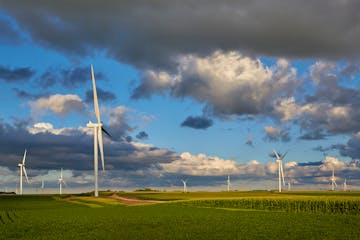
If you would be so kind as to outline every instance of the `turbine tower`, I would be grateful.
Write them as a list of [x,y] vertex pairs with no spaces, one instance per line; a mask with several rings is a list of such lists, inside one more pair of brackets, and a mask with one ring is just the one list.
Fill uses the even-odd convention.
[[185,180],[181,179],[181,180],[183,184],[183,192],[186,193],[187,191],[187,180]]
[[279,154],[274,150],[273,152],[274,152],[276,159],[277,164],[278,162],[278,191],[281,192],[282,187],[281,181],[283,184],[285,188],[285,181],[284,177],[283,168],[282,162],[285,157],[287,153],[287,152],[284,154],[283,155]]
[[97,94],[93,66],[91,65],[92,86],[93,88],[94,107],[95,113],[97,119],[97,123],[93,123],[89,121],[86,127],[93,128],[94,136],[94,186],[95,184],[94,195],[96,197],[98,197],[98,151],[99,153],[98,147],[100,150],[100,154],[102,166],[103,171],[105,171],[104,164],[104,153],[103,146],[102,131],[110,137],[111,137],[109,133],[103,128],[103,125],[101,121]]
[[331,190],[334,191],[336,186],[337,186],[335,179],[334,172],[334,166],[332,170],[331,185]]
[[62,168],[61,167],[60,178],[58,179],[59,189],[59,193],[61,196],[62,192],[62,185],[63,183],[66,187],[66,182],[64,181],[62,172]]
[[18,164],[18,165],[20,169],[20,195],[22,195],[23,191],[22,174],[23,176],[23,172],[26,178],[26,182],[29,183],[28,177],[26,172],[25,163],[27,151],[25,148],[25,150],[22,162]]
[[42,178],[41,185],[41,189],[44,189],[45,185],[44,184],[44,180]]
[[230,177],[228,174],[227,183],[227,189],[228,193],[230,190],[230,184],[231,186]]

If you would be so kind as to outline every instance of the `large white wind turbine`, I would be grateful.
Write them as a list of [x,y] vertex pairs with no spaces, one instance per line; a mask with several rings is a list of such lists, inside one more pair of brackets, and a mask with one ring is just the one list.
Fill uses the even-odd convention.
[[186,193],[187,191],[187,180],[185,180],[181,179],[181,180],[183,184],[183,192]]
[[93,89],[94,100],[95,116],[96,114],[97,123],[92,123],[90,120],[86,126],[89,128],[93,128],[94,130],[94,175],[95,189],[94,193],[95,197],[99,197],[98,188],[98,155],[99,153],[98,146],[100,150],[101,163],[103,171],[105,171],[104,156],[104,147],[102,137],[102,131],[110,137],[110,135],[103,127],[103,125],[101,121],[100,116],[99,104],[97,96],[96,87],[95,81],[94,70],[93,66],[91,64],[91,77]]
[[227,190],[229,193],[231,184],[230,180],[230,176],[228,174],[227,183]]
[[332,172],[331,183],[331,190],[334,191],[336,186],[337,186],[335,179],[334,172],[334,168],[332,168]]
[[99,104],[98,103],[97,93],[94,74],[93,66],[91,64],[91,73],[93,90],[94,106],[95,114],[97,119],[97,123],[92,123],[90,120],[87,124],[87,127],[95,129],[94,130],[94,183],[95,185],[94,196],[98,198],[98,148],[100,149],[100,153],[102,166],[103,171],[105,171],[104,164],[104,153],[103,146],[102,131],[104,131],[110,138],[110,135],[103,127],[100,116]]
[[20,195],[22,195],[23,191],[22,178],[23,172],[26,178],[26,182],[29,183],[28,177],[26,172],[25,163],[27,151],[25,148],[25,150],[22,162],[18,164],[18,165],[20,169]]
[[64,181],[62,172],[62,168],[61,167],[60,178],[58,179],[59,189],[59,193],[61,196],[62,192],[62,185],[63,183],[66,187],[66,182]]
[[284,153],[286,154],[280,155],[274,150],[274,153],[276,157],[276,162],[278,162],[278,189],[280,193],[281,191],[282,187],[281,181],[283,184],[285,188],[285,181],[284,177],[283,168],[282,162],[285,157],[287,153],[288,152]]

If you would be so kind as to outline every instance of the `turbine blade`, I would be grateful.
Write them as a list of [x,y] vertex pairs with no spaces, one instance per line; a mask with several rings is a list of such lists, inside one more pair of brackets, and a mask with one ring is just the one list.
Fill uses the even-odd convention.
[[27,153],[27,149],[25,149],[22,163],[24,166],[25,162]]
[[64,185],[65,186],[67,187],[67,185],[65,181],[63,179],[62,182]]
[[101,129],[109,138],[113,138],[112,137],[108,131],[103,127]]
[[273,151],[277,159],[281,159],[280,158],[278,154],[274,149]]
[[102,133],[102,129],[100,128],[98,128],[98,141],[100,152],[100,154],[102,166],[103,171],[105,171],[104,164],[104,155],[103,144]]
[[287,154],[288,152],[289,151],[285,152],[286,153],[281,156],[281,160],[283,160]]
[[30,183],[28,178],[25,166],[22,166],[24,174],[26,178],[27,183]]
[[61,174],[60,178],[62,179],[63,178],[62,167],[61,169],[61,173],[60,176]]
[[95,114],[99,124],[101,123],[99,107],[97,93],[95,80],[93,66],[91,65],[92,84],[93,86],[93,94],[94,102]]

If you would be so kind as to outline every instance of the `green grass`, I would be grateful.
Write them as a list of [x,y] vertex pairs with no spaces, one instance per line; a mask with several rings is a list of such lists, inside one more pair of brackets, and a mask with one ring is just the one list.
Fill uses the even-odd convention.
[[[303,239],[359,239],[360,229],[360,214],[334,213],[289,212],[270,209],[263,211],[251,211],[235,206],[236,211],[229,211],[234,209],[234,202],[250,199],[276,201],[312,201],[326,199],[333,201],[356,201],[360,199],[359,195],[355,194],[345,195],[338,193],[319,195],[312,193],[281,194],[268,192],[198,193],[118,193],[123,196],[140,196],[157,200],[182,199],[181,201],[169,201],[165,203],[151,205],[129,206],[114,203],[112,199],[75,198],[77,202],[68,201],[52,196],[0,196],[0,239]],[[217,200],[220,204],[219,206],[208,206]],[[94,204],[100,207],[91,207],[86,204]]]

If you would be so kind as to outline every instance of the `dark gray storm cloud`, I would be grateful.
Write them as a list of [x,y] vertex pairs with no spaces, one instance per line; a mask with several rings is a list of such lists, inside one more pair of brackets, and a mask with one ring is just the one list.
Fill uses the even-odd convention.
[[[41,74],[36,80],[38,85],[43,88],[48,88],[56,85],[60,85],[70,89],[74,87],[77,87],[81,85],[85,85],[86,83],[91,82],[91,77],[90,66],[81,66],[73,68],[50,68]],[[105,75],[101,72],[95,72],[95,76],[96,80],[101,80],[105,79]]]
[[10,67],[0,66],[0,80],[2,80],[6,82],[21,82],[29,80],[30,78],[34,76],[35,72],[35,71],[28,67],[8,68]]
[[213,120],[209,118],[202,116],[188,116],[181,124],[182,127],[187,127],[197,129],[206,129],[212,126],[213,124]]
[[101,50],[118,60],[139,66],[165,67],[170,66],[174,56],[190,53],[206,55],[216,50],[239,50],[260,55],[289,57],[294,58],[358,58],[360,51],[359,39],[360,3],[356,0],[340,1],[336,0],[320,1],[300,1],[262,0],[250,1],[246,0],[236,1],[228,0],[224,1],[206,0],[193,1],[189,0],[177,0],[173,1],[161,0],[156,2],[143,0],[137,1],[110,1],[104,2],[80,0],[76,1],[29,1],[21,2],[9,0],[1,0],[0,5],[3,11],[15,19],[21,28],[29,33],[35,42],[73,55],[93,54],[95,50]]
[[[28,169],[58,169],[60,168],[76,170],[91,170],[93,167],[93,136],[85,134],[81,129],[62,129],[60,133],[49,127],[45,128],[40,126],[29,126],[27,122],[18,122],[15,124],[10,124],[0,121],[0,166],[8,167],[14,170],[17,166],[17,162],[21,161],[25,147],[28,151],[27,163]],[[178,158],[177,154],[169,150],[157,148],[150,145],[143,145],[134,143],[130,143],[122,140],[110,141],[104,136],[105,162],[106,168],[110,170],[138,170],[150,168],[155,164],[170,162]],[[126,130],[118,130],[117,133],[120,132],[126,133]],[[113,124],[112,129],[117,128]]]
[[[99,99],[104,102],[108,102],[112,101],[116,99],[116,95],[113,92],[104,90],[98,87],[97,88],[97,93],[98,99]],[[85,93],[85,102],[89,103],[93,103],[93,90],[91,89],[92,90],[87,90]]]

